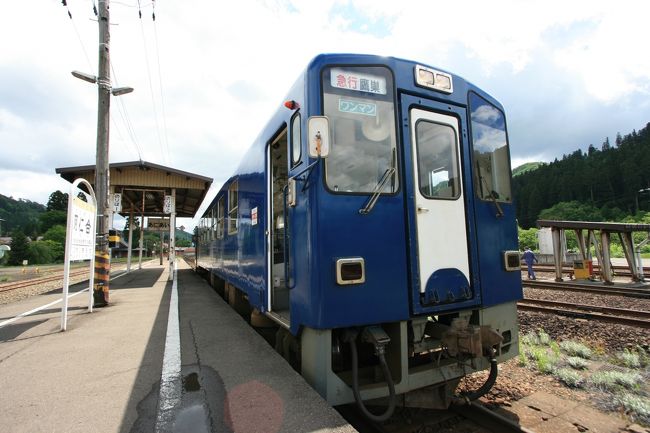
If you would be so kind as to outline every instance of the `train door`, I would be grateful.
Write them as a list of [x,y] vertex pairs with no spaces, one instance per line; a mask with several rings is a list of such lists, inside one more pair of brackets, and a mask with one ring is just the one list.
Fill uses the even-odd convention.
[[470,282],[470,263],[468,247],[468,227],[466,223],[466,206],[463,188],[463,170],[459,132],[459,121],[457,117],[411,106],[409,113],[409,125],[413,172],[413,217],[415,244],[414,259],[419,290],[419,306],[425,308],[429,307],[458,306],[458,303],[472,300],[474,296]]
[[268,310],[288,319],[289,307],[289,292],[287,288],[285,272],[287,256],[285,249],[286,242],[285,235],[286,220],[285,215],[285,193],[288,180],[287,145],[287,129],[285,126],[270,143],[267,149],[268,191],[267,189],[268,205],[267,214],[270,216],[267,223],[267,244],[268,288]]

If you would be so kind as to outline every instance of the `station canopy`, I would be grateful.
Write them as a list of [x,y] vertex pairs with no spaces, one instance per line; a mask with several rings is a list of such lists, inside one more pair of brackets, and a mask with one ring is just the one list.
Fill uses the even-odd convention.
[[[154,217],[165,217],[163,210],[165,195],[175,195],[176,217],[194,217],[206,195],[214,179],[199,175],[144,161],[133,161],[135,162],[110,163],[109,193],[122,193],[122,205],[120,215],[127,216],[132,210],[137,216]],[[95,164],[85,166],[55,168],[56,173],[66,180],[72,182],[78,178],[83,178],[94,186],[95,176]]]

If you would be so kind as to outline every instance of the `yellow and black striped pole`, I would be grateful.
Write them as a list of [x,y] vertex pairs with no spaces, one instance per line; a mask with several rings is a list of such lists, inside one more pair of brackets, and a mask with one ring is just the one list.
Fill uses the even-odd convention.
[[110,266],[110,257],[108,253],[103,251],[95,251],[95,258],[94,281],[93,293],[94,307],[103,307],[107,305],[109,301],[109,288]]

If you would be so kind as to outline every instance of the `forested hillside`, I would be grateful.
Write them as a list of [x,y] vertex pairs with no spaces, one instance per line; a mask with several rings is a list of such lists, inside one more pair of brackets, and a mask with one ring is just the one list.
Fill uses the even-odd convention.
[[4,220],[0,222],[3,236],[15,229],[19,228],[25,233],[29,235],[39,232],[39,215],[46,211],[46,207],[38,203],[23,199],[15,200],[0,194],[0,218]]
[[624,136],[618,134],[612,145],[607,138],[598,149],[591,144],[585,154],[581,149],[547,164],[542,164],[536,169],[522,173],[513,178],[513,186],[519,224],[523,228],[533,227],[542,210],[550,208],[561,202],[576,202],[596,210],[589,217],[604,220],[615,220],[635,213],[639,210],[650,210],[650,191],[638,192],[643,189],[650,188],[650,122],[644,128]]

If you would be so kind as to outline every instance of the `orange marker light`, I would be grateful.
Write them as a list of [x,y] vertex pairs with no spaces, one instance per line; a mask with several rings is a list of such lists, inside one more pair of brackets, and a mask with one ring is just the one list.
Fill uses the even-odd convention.
[[300,108],[300,105],[294,100],[289,100],[284,102],[284,106],[289,109],[291,110],[295,110]]

